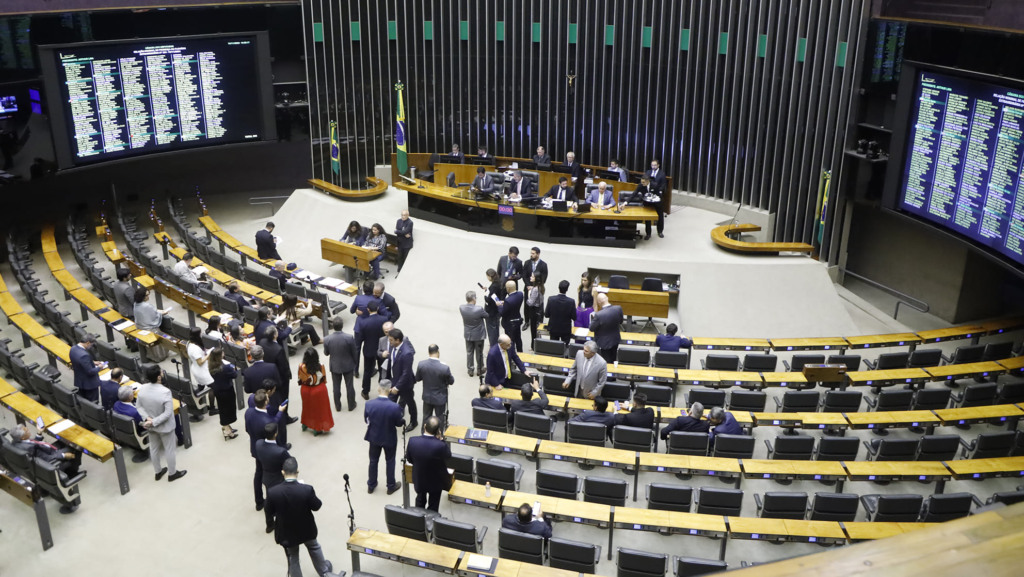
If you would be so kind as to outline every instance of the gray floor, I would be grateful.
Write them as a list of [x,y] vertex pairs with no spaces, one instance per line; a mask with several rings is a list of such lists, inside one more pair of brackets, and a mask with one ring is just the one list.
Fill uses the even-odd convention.
[[[128,463],[132,492],[119,495],[112,463],[84,462],[89,474],[82,487],[83,505],[73,516],[58,515],[56,504],[49,507],[56,546],[48,552],[41,551],[31,511],[8,498],[0,499],[0,574],[39,574],[180,575],[184,574],[281,575],[286,570],[281,550],[263,530],[263,515],[253,509],[251,490],[252,462],[245,437],[224,443],[214,418],[194,425],[195,446],[179,453],[179,464],[189,475],[173,484],[153,482],[151,465]],[[683,288],[678,307],[669,317],[687,334],[705,336],[830,336],[934,328],[935,320],[911,314],[896,323],[877,307],[889,307],[879,295],[862,296],[831,284],[823,266],[807,257],[744,257],[722,252],[711,244],[709,230],[723,215],[685,207],[670,215],[665,239],[654,239],[634,250],[538,244],[550,268],[550,287],[563,277],[574,283],[587,267],[681,274]],[[402,275],[386,274],[387,289],[398,298],[403,313],[398,325],[416,344],[420,361],[429,343],[439,344],[442,358],[452,366],[456,381],[452,389],[451,423],[470,423],[469,399],[476,395],[477,379],[466,377],[458,306],[512,243],[525,252],[535,243],[460,232],[426,222],[416,222],[416,246]],[[335,413],[335,429],[328,435],[315,438],[293,426],[290,433],[303,480],[314,485],[325,506],[318,515],[320,541],[336,568],[351,569],[346,548],[348,510],[341,475],[350,474],[357,525],[384,531],[383,504],[400,503],[400,494],[365,493],[367,459],[361,401],[358,411]],[[319,238],[339,237],[350,219],[367,225],[377,221],[390,230],[405,202],[405,193],[393,189],[373,202],[347,203],[310,190],[297,190],[272,217],[268,205],[248,206],[248,195],[209,197],[209,212],[224,229],[250,245],[255,231],[271,217],[277,224],[284,258],[323,274],[339,276],[342,269],[319,258]],[[666,537],[651,533],[616,531],[616,546],[700,557],[716,558],[720,542],[698,537]],[[822,551],[818,546],[732,541],[726,559],[735,568],[743,561],[766,561]],[[443,501],[442,515],[490,527],[484,552],[496,555],[497,514]],[[783,487],[768,481],[746,481],[743,515],[756,515],[752,494],[775,490],[816,492],[834,489],[810,481]],[[1014,486],[1012,479],[979,483],[949,482],[946,492],[973,491],[982,498]],[[607,545],[607,531],[562,523],[555,526],[556,535]],[[385,575],[426,575],[427,571],[363,557],[363,569]],[[930,492],[931,486],[909,483],[881,486],[848,483],[849,492]],[[543,468],[626,479],[620,472],[597,469],[586,473],[569,464],[544,461]],[[759,445],[754,457],[765,457],[764,439],[772,439],[778,431],[764,428],[755,431]],[[526,470],[522,490],[533,491],[533,464],[513,456]],[[41,277],[53,295],[59,295],[40,255],[36,255]],[[695,477],[689,486],[727,487],[716,479]],[[641,474],[640,484],[676,481],[657,474]],[[994,427],[976,426],[961,435],[969,439]],[[614,563],[604,560],[597,572],[613,576]],[[65,265],[76,273],[74,260],[63,245]],[[0,411],[0,427],[14,422],[8,411]],[[6,266],[3,273],[13,293],[19,293]],[[12,328],[4,326],[0,335],[21,340]],[[301,412],[301,400],[296,393],[292,403],[294,414]],[[32,349],[26,356],[45,363],[42,353]],[[312,566],[303,553],[303,570],[312,575]],[[463,452],[479,457],[485,452],[467,447]],[[77,315],[77,308],[61,301],[61,307]],[[950,353],[956,343],[940,346]],[[349,330],[353,318],[345,312]],[[638,506],[644,506],[642,486]],[[895,437],[911,435],[897,430]]]

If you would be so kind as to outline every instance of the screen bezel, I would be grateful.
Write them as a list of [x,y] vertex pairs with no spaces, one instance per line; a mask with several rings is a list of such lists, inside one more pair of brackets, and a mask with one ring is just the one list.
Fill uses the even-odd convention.
[[[207,149],[211,147],[244,146],[277,140],[269,36],[268,31],[258,31],[159,37],[42,45],[38,47],[39,64],[42,75],[46,111],[51,120],[50,124],[58,170],[78,169],[146,158],[156,154],[168,154]],[[66,109],[61,98],[60,84],[55,53],[60,50],[79,48],[100,48],[110,46],[167,42],[187,42],[195,40],[228,39],[234,38],[250,39],[254,41],[260,114],[261,138],[249,141],[212,143],[181,147],[156,148],[109,159],[95,159],[85,162],[76,162],[72,151],[70,137],[67,132],[67,122]]]
[[1024,80],[914,61],[903,60],[895,107],[896,112],[887,170],[883,189],[881,207],[886,211],[927,227],[932,230],[968,246],[980,255],[1011,270],[1019,276],[1024,277],[1024,264],[1016,261],[993,248],[985,245],[953,229],[900,208],[900,190],[907,158],[907,143],[912,114],[911,105],[920,72],[931,72],[1024,90]]

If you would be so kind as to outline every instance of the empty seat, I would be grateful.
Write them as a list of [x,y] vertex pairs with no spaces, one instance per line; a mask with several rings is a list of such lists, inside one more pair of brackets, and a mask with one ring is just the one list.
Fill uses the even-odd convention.
[[726,392],[721,390],[700,388],[696,389],[691,389],[686,395],[686,405],[689,406],[696,402],[700,402],[704,406],[706,410],[716,406],[723,407],[726,405]]
[[963,448],[962,458],[967,459],[975,459],[1007,457],[1014,447],[1016,440],[1016,432],[1012,431],[1004,431],[992,433],[983,433],[969,443],[961,440],[961,444]]
[[474,483],[474,470],[475,462],[474,458],[469,456],[453,453],[447,461],[447,467],[454,470],[454,476],[456,480]]
[[433,519],[433,542],[438,545],[474,553],[480,553],[482,546],[482,542],[488,527],[484,526],[479,530],[472,524],[455,521],[441,517]]
[[808,510],[807,519],[814,521],[824,521],[851,522],[855,520],[860,501],[858,494],[823,492],[817,492]]
[[608,288],[613,289],[629,289],[629,282],[627,277],[623,275],[610,275],[608,282]]
[[657,351],[654,355],[654,366],[662,368],[678,368],[689,369],[689,351],[683,351],[675,352],[667,351]]
[[944,522],[964,517],[969,515],[973,504],[981,506],[981,502],[975,495],[965,492],[960,493],[940,494],[933,495],[927,498],[922,507],[920,517],[920,522],[935,523]]
[[787,371],[798,372],[802,372],[805,365],[810,364],[825,364],[825,355],[821,354],[794,354],[791,361],[783,360],[783,364],[786,370]]
[[739,371],[740,358],[736,355],[708,354],[705,359],[701,359],[701,366],[703,370]]
[[81,422],[82,420],[79,410],[79,398],[76,394],[59,382],[53,382],[52,389],[56,403],[56,410],[69,419],[76,422]]
[[488,482],[494,487],[509,490],[518,490],[519,485],[523,472],[519,464],[507,461],[496,459],[477,459],[476,468],[477,483],[484,484]]
[[768,459],[795,460],[810,460],[814,450],[815,438],[807,435],[779,435],[775,438],[774,447],[766,438],[765,443],[768,450]]
[[566,570],[574,572],[590,574],[595,573],[600,557],[601,547],[593,543],[574,541],[553,536],[548,543],[548,549],[549,567]]
[[649,348],[633,347],[620,347],[617,352],[617,361],[621,364],[640,366],[649,366],[651,359],[651,353]]
[[583,344],[572,342],[567,348],[566,353],[566,357],[570,359],[575,359],[577,353],[583,350]]
[[984,357],[987,345],[977,344],[957,347],[952,356],[947,358],[943,354],[942,358],[945,364],[964,364],[968,363],[981,362]]
[[78,398],[77,401],[79,413],[82,419],[82,424],[91,429],[99,432],[108,437],[113,437],[113,431],[107,410],[103,408],[101,404],[93,402],[83,398]]
[[783,394],[781,401],[777,396],[775,400],[777,411],[782,412],[816,412],[819,404],[820,394],[818,391],[788,391]]
[[985,351],[982,358],[983,361],[993,361],[1007,358],[1013,355],[1013,341],[1003,341],[1005,342],[994,343],[990,343],[985,346]]
[[707,433],[674,431],[669,434],[666,444],[666,452],[670,454],[680,454],[702,456],[707,456],[708,449],[710,444],[710,435]]
[[939,366],[942,360],[942,353],[941,349],[918,349],[909,355],[907,366],[910,368],[918,368]]
[[389,533],[400,536],[425,542],[429,541],[431,518],[438,515],[434,512],[418,508],[406,508],[393,505],[385,505],[385,522]]
[[514,433],[518,435],[547,440],[553,440],[555,427],[554,421],[548,415],[531,413],[517,412],[514,418]]
[[736,459],[752,459],[755,446],[755,438],[751,436],[743,435],[719,434],[714,436],[714,442],[712,446],[712,457],[716,457]]
[[967,386],[962,393],[952,393],[953,407],[963,408],[992,405],[998,393],[998,387],[996,383],[974,383]]
[[845,461],[852,461],[857,460],[860,444],[860,440],[855,437],[822,437],[819,442],[816,456],[816,460]]
[[743,372],[775,372],[777,365],[777,356],[773,354],[746,354],[743,359],[742,368]]
[[919,442],[917,439],[877,439],[870,442],[865,441],[864,444],[867,450],[869,460],[880,461],[910,461],[915,459]]
[[472,422],[474,428],[500,432],[504,433],[508,433],[508,412],[496,409],[490,409],[483,407],[472,407]]
[[543,565],[544,561],[544,537],[501,528],[499,532],[498,547],[499,557],[532,564]]
[[767,394],[763,391],[739,390],[733,390],[729,396],[729,410],[735,412],[765,412],[765,408],[767,399]]
[[858,412],[861,404],[862,396],[862,391],[842,391],[830,390],[825,393],[820,408],[820,412],[836,412],[840,413],[851,412]]
[[875,362],[865,359],[864,363],[868,370],[885,370],[906,368],[909,361],[909,352],[895,352],[891,353],[881,353]]
[[806,513],[808,498],[807,492],[766,492],[763,498],[755,493],[754,498],[759,517],[798,520],[804,519]]
[[914,391],[909,389],[904,389],[887,389],[883,390],[875,397],[864,397],[865,402],[872,411],[882,412],[901,411],[907,411],[911,408],[914,397]]
[[1015,404],[1024,402],[1024,381],[1018,381],[1016,382],[1003,382],[1000,386],[993,404],[997,405],[1004,404]]
[[652,429],[633,427],[623,425],[619,425],[612,428],[612,444],[613,448],[641,452],[651,452],[654,445],[655,435]]
[[741,516],[743,490],[703,487],[698,489],[696,500],[696,513],[727,516]]
[[926,435],[921,437],[917,450],[916,460],[923,461],[944,461],[953,460],[961,446],[961,439],[959,435]]
[[602,477],[585,477],[583,485],[583,493],[584,501],[622,507],[625,506],[629,487],[626,481],[618,479],[610,479]]
[[604,447],[606,442],[607,434],[607,427],[601,423],[581,422],[576,422],[570,421],[566,423],[566,440],[570,443]]
[[826,364],[842,364],[846,365],[848,371],[858,371],[861,363],[861,355],[856,355],[846,354],[844,355],[831,355],[826,359]]
[[913,404],[910,410],[939,410],[947,408],[951,395],[951,391],[947,388],[924,388],[916,391]]
[[688,486],[660,483],[651,483],[646,486],[646,491],[647,505],[648,509],[663,510],[689,513],[690,511],[692,499],[692,487]]
[[630,399],[631,389],[628,382],[607,382],[602,390],[601,395],[610,402],[619,401],[627,401]]
[[667,573],[668,554],[653,553],[623,548],[619,548],[616,562],[617,568],[617,577],[662,577]]
[[861,496],[861,500],[867,513],[867,521],[880,522],[916,522],[919,518],[923,501],[923,496],[919,494],[905,494],[883,495],[874,494]]
[[1024,490],[1019,489],[1015,491],[995,492],[986,502],[986,504],[1000,503],[1008,506],[1022,502],[1024,502]]
[[565,356],[566,347],[565,343],[559,340],[555,340],[538,338],[534,340],[534,352],[537,354],[561,357]]
[[643,394],[647,397],[646,406],[668,407],[673,405],[674,391],[674,387],[661,384],[647,383],[641,383],[636,386],[635,394]]
[[576,474],[558,472],[547,470],[536,470],[536,491],[538,495],[563,498],[564,499],[576,500],[582,484],[581,480]]
[[676,556],[674,559],[674,570],[676,577],[695,577],[703,575],[726,571],[729,564],[721,560]]

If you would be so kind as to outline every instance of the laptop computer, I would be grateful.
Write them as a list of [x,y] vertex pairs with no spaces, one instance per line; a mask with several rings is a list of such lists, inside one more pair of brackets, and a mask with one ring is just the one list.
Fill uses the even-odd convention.
[[577,205],[577,212],[580,213],[586,213],[591,211],[592,204],[590,203],[581,203]]
[[567,201],[563,200],[553,200],[551,209],[554,211],[559,212],[567,212]]

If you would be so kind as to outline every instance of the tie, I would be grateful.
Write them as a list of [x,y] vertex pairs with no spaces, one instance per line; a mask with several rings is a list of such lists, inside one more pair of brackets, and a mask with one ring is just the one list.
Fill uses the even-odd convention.
[[388,352],[389,352],[386,364],[386,375],[390,378],[391,376],[392,360],[394,357],[395,351],[393,347],[389,346]]
[[564,189],[560,188],[559,187],[559,191],[558,200],[564,200],[563,193],[564,195]]
[[41,441],[34,440],[30,440],[31,443],[41,446],[45,447],[51,450],[57,451],[56,447],[48,443]]
[[507,350],[503,350],[503,354],[506,371],[506,379],[510,379],[511,375],[511,368]]

